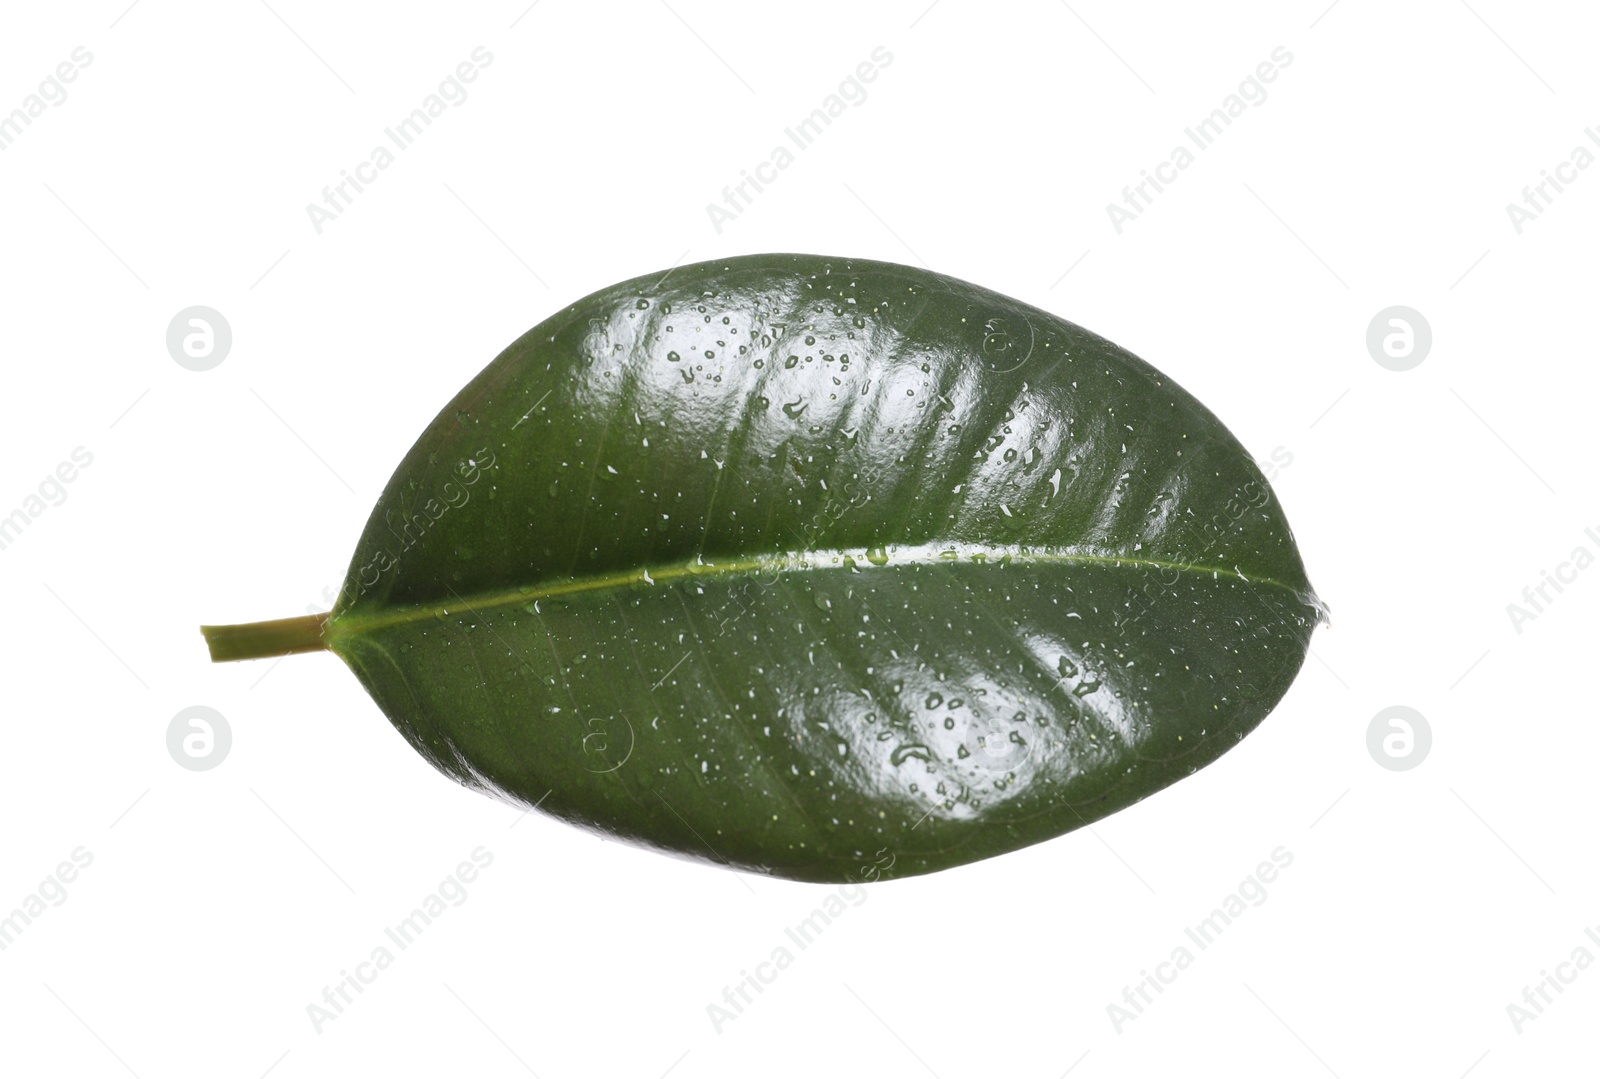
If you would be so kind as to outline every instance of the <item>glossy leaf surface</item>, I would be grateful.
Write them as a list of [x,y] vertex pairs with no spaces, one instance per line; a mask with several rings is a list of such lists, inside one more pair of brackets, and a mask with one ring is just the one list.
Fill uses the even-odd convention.
[[1051,314],[952,278],[892,264],[797,255],[759,255],[681,267],[607,288],[552,316],[511,345],[440,413],[396,471],[368,523],[325,635],[398,728],[437,768],[467,785],[608,834],[721,864],[803,880],[849,881],[893,855],[893,876],[937,871],[1062,834],[1139,800],[1210,762],[1255,727],[1289,687],[1320,615],[1283,513],[1253,459],[1204,406],[1134,355]]

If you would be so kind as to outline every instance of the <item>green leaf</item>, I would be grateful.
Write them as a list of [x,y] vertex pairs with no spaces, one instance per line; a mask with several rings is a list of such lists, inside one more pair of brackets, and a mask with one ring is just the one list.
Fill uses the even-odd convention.
[[1280,507],[1253,459],[1204,405],[1126,350],[1049,313],[952,278],[900,265],[800,255],[758,255],[687,266],[605,288],[548,319],[514,342],[448,404],[404,459],[375,507],[331,616],[207,630],[220,659],[328,647],[346,661],[400,732],[436,767],[465,785],[611,836],[741,869],[818,882],[933,872],[1055,837],[1131,804],[1209,763],[1256,726],[1287,691],[1322,615]]

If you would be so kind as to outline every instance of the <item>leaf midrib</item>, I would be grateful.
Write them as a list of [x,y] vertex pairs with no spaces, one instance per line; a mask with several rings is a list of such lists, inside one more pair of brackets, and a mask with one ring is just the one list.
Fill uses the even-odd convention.
[[1246,575],[1241,569],[1090,552],[941,544],[895,549],[883,565],[871,562],[862,548],[771,554],[714,563],[701,560],[655,568],[648,567],[525,588],[453,596],[454,602],[419,603],[378,615],[363,616],[334,613],[326,629],[330,643],[342,637],[437,619],[440,611],[464,608],[475,614],[491,609],[581,594],[659,584],[688,579],[719,579],[762,571],[787,572],[842,569],[848,557],[861,572],[925,565],[1012,564],[1106,565],[1171,570],[1197,576],[1236,577],[1248,584],[1270,586],[1301,597],[1303,590],[1271,577]]

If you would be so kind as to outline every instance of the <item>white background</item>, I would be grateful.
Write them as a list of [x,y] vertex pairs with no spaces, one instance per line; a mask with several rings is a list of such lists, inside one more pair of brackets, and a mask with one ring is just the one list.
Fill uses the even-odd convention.
[[[1569,1074],[1591,1057],[1600,968],[1589,968],[1519,1033],[1506,1009],[1600,927],[1593,643],[1600,569],[1587,570],[1519,628],[1506,610],[1600,527],[1592,489],[1597,168],[1586,171],[1518,234],[1506,211],[1597,124],[1594,16],[1577,5],[1462,2],[1158,5],[1080,1],[740,4],[699,1],[383,4],[115,2],[7,8],[0,40],[0,112],[16,107],[79,45],[94,60],[0,155],[0,297],[6,377],[0,516],[18,508],[77,446],[94,460],[0,557],[5,683],[0,914],[26,899],[79,846],[94,860],[0,955],[0,1057],[10,1072],[148,1076],[438,1074],[498,1076],[1065,1075],[1427,1076]],[[377,494],[426,421],[506,343],[565,304],[611,282],[684,262],[759,251],[801,251],[922,264],[1052,310],[1145,356],[1214,409],[1257,457],[1293,455],[1274,480],[1315,585],[1333,612],[1295,686],[1260,729],[1207,770],[1089,829],[989,862],[872,888],[720,1033],[706,1012],[833,889],[737,875],[601,841],[453,786],[412,752],[334,656],[211,666],[196,626],[325,609]],[[454,907],[319,1034],[306,1010],[477,846],[495,859]],[[319,235],[305,211],[480,44],[494,59],[454,106]],[[1280,45],[1294,58],[1248,111],[1119,234],[1106,211]],[[706,211],[880,45],[893,57],[867,92],[720,233]],[[1107,1010],[1280,845],[1294,863],[1150,1005],[1119,1029]],[[234,345],[213,371],[180,368],[164,342],[173,315],[201,303],[226,316]],[[167,725],[191,704],[220,710],[234,738],[220,767],[194,773],[168,755]],[[1387,371],[1367,351],[1368,322],[1401,303],[1432,324],[1433,349],[1412,371]],[[1418,709],[1434,735],[1421,766],[1393,772],[1368,754],[1368,723],[1392,704]]]

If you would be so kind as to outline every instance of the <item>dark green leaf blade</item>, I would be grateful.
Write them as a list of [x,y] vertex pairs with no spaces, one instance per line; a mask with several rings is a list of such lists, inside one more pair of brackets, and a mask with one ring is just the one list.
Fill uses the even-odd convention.
[[397,470],[365,530],[326,635],[403,734],[441,770],[474,787],[663,850],[799,879],[847,880],[890,850],[897,875],[937,870],[1059,835],[1144,797],[1210,761],[1256,726],[1289,687],[1320,614],[1280,507],[1250,456],[1205,407],[1127,351],[1045,312],[939,274],[859,260],[769,254],[701,264],[603,289],[528,331],[447,405]]

